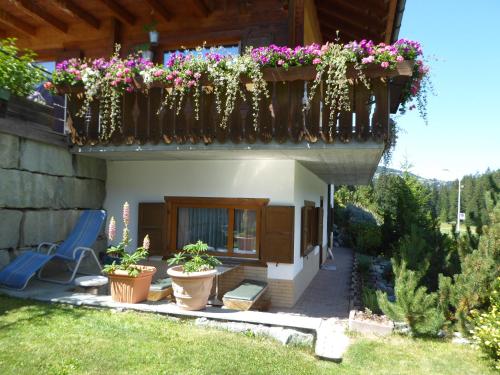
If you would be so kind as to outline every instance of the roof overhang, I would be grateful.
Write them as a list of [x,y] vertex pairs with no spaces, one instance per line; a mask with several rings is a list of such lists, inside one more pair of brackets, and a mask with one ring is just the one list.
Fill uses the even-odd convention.
[[338,143],[333,146],[320,143],[287,143],[279,144],[275,143],[237,144],[228,143],[224,144],[158,144],[106,146],[73,146],[72,153],[114,161],[180,160],[296,160],[327,183],[334,184],[359,185],[367,184],[371,181],[382,156],[385,144],[368,140],[367,142],[351,142],[347,144]]

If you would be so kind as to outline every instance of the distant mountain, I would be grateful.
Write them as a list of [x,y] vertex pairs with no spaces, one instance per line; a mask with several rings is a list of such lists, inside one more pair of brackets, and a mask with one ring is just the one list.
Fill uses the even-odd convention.
[[[404,172],[401,170],[387,167],[383,166],[378,166],[374,176],[374,179],[378,178],[381,174],[391,174],[395,175],[402,176]],[[416,178],[422,183],[432,185],[444,185],[450,182],[447,181],[443,181],[438,179],[430,179],[419,176],[413,173],[409,172],[410,175]]]

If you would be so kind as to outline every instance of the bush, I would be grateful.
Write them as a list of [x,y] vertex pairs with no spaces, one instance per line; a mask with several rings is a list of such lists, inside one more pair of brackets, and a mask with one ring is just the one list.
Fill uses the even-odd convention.
[[358,265],[358,270],[363,279],[365,279],[369,272],[372,262],[372,257],[361,254],[358,253],[356,256],[357,257]]
[[436,335],[443,325],[444,321],[443,315],[438,307],[438,298],[437,293],[427,293],[427,288],[419,285],[421,277],[417,272],[407,269],[404,261],[400,265],[393,259],[393,267],[395,275],[395,292],[396,302],[389,301],[385,292],[377,291],[377,298],[381,311],[394,321],[404,322],[408,324],[413,335]]
[[472,317],[473,315],[472,321],[475,327],[472,331],[474,341],[484,353],[495,361],[495,367],[500,371],[500,276],[497,280],[495,289],[490,296],[490,308],[486,313],[473,312]]
[[452,304],[456,311],[456,318],[458,321],[460,330],[464,333],[468,333],[470,329],[470,325],[469,317],[472,310],[483,310],[487,308],[489,303],[489,297],[496,279],[500,276],[500,205],[497,205],[494,210],[491,216],[491,224],[484,228],[484,234],[481,236],[478,249],[473,251],[464,258],[461,265],[462,272],[454,277],[454,282],[452,297]]
[[350,225],[350,235],[357,251],[367,254],[374,255],[379,255],[382,243],[382,238],[380,228],[376,224],[368,223],[356,223]]
[[33,51],[25,50],[21,52],[15,43],[15,38],[0,39],[0,48],[3,52],[0,52],[0,88],[5,88],[13,94],[20,96],[26,96],[32,93],[36,85],[40,83],[43,79],[43,75],[41,70],[36,68],[32,65],[35,55]]
[[363,306],[367,309],[376,314],[380,314],[382,312],[379,306],[377,297],[376,290],[368,287],[363,287],[362,294],[362,298]]

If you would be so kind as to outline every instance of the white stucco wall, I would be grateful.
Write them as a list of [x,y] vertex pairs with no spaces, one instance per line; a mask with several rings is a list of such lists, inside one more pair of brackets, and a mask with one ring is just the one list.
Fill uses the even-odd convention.
[[[304,259],[300,258],[300,210],[305,200],[315,201],[318,206],[320,196],[327,197],[327,185],[303,166],[292,160],[214,160],[200,161],[181,160],[177,161],[108,161],[107,168],[106,198],[104,204],[109,216],[116,216],[118,234],[122,231],[121,212],[123,202],[128,201],[131,208],[130,231],[132,238],[132,247],[137,245],[138,202],[162,202],[165,196],[192,196],[258,198],[269,198],[272,205],[295,205],[295,213],[294,264],[268,264],[268,277],[276,279],[293,279],[303,269],[313,269],[309,267],[304,267]],[[309,256],[306,262],[317,259],[318,249],[314,249],[314,256]],[[326,226],[324,230],[326,237]]]

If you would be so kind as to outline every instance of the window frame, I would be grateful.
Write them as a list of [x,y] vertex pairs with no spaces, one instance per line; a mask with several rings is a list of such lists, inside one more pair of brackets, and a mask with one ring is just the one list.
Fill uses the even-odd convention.
[[[172,253],[181,251],[183,249],[177,249],[177,234],[178,212],[179,208],[223,208],[228,209],[228,234],[227,253],[222,254],[219,252],[209,252],[209,254],[220,257],[260,259],[260,247],[262,219],[262,210],[269,204],[269,199],[263,198],[229,198],[207,197],[194,197],[164,196],[166,207],[165,213],[166,217],[166,235],[167,251]],[[247,209],[256,211],[256,254],[242,254],[234,253],[234,215],[235,209]]]

